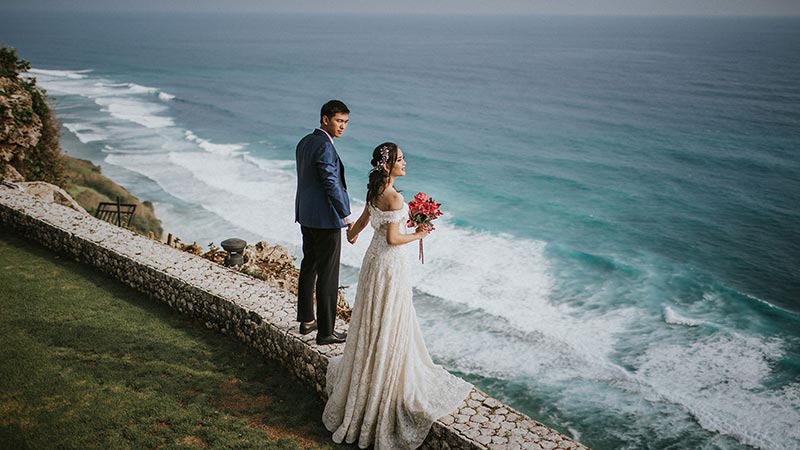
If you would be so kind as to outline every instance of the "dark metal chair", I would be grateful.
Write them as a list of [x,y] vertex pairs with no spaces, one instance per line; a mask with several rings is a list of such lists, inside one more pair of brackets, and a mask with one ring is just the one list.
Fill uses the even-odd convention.
[[95,217],[118,226],[127,228],[129,227],[134,215],[136,208],[136,204],[126,204],[120,203],[120,198],[117,196],[116,203],[104,202],[99,203],[95,215]]

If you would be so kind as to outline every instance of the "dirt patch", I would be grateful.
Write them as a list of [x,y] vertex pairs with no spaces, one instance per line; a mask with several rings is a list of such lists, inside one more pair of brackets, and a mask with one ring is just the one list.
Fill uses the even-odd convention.
[[23,427],[23,422],[31,422],[22,414],[23,407],[22,403],[15,399],[4,399],[0,399],[0,425],[5,426],[13,425],[18,426],[21,428],[27,428],[28,423]]
[[238,384],[241,383],[239,379],[235,377],[227,380],[223,380],[220,384],[220,388],[222,392],[228,393],[232,393],[239,392]]
[[223,394],[220,400],[221,407],[226,410],[233,412],[240,412],[254,409],[263,410],[273,401],[269,395],[261,395],[253,396],[241,392],[238,386],[239,380],[235,378],[221,382],[220,388]]
[[191,447],[207,448],[208,444],[202,440],[194,436],[185,436],[184,438],[177,442],[180,445]]
[[171,425],[165,422],[158,422],[150,428],[150,433],[153,433],[163,431],[172,431],[172,429]]
[[[299,447],[305,449],[318,447],[319,443],[308,437],[312,433],[304,427],[297,429],[290,429],[280,426],[272,426],[265,424],[264,418],[268,416],[266,409],[272,401],[271,397],[267,395],[258,395],[254,396],[242,393],[238,386],[240,380],[233,378],[220,383],[220,389],[223,394],[220,399],[221,407],[226,410],[233,413],[247,421],[248,426],[266,432],[270,440],[291,439],[297,442]],[[255,409],[260,412],[244,413]]]
[[269,426],[264,423],[265,413],[258,414],[245,415],[245,417],[250,427],[262,430],[266,432],[270,440],[290,439],[295,440],[300,448],[305,449],[311,448],[319,446],[319,443],[307,436],[312,433],[304,427],[292,430],[279,426]]

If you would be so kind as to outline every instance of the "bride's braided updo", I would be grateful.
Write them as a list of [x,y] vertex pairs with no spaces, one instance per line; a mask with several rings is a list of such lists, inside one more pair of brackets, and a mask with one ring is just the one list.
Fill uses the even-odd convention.
[[397,158],[397,145],[391,142],[386,142],[379,145],[374,149],[371,162],[372,168],[369,174],[369,178],[367,194],[367,203],[375,206],[374,202],[383,192],[386,186],[386,182],[393,168]]

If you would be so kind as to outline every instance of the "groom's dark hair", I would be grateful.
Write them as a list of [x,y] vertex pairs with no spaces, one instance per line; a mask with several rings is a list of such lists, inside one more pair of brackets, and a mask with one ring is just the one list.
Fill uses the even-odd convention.
[[322,123],[322,117],[327,117],[330,119],[338,113],[348,114],[351,112],[347,107],[342,101],[336,100],[330,100],[322,106],[321,111],[320,119],[320,123]]

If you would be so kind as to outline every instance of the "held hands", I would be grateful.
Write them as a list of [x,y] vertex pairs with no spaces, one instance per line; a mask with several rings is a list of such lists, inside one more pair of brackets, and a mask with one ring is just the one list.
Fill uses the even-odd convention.
[[347,241],[351,244],[355,244],[357,240],[358,236],[358,234],[354,229],[354,225],[355,224],[351,223],[347,225],[347,229],[346,233],[347,237]]

